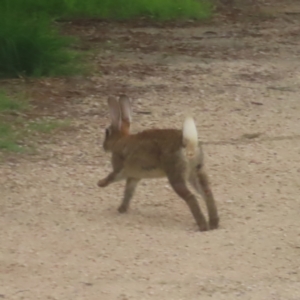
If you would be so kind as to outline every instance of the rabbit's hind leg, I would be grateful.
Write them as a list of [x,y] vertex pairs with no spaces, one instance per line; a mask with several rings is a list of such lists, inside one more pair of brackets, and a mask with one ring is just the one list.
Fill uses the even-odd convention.
[[199,193],[200,194],[201,194],[205,201],[207,207],[209,218],[209,223],[210,229],[214,229],[218,228],[219,224],[219,218],[217,208],[213,194],[209,183],[208,176],[206,172],[202,166],[201,168],[191,175],[190,182]]
[[173,173],[173,174],[168,175],[169,182],[173,189],[177,194],[179,196],[186,202],[198,226],[200,231],[204,231],[208,230],[208,226],[204,216],[201,210],[197,200],[195,196],[191,192],[188,188],[185,181],[183,177],[179,175]]

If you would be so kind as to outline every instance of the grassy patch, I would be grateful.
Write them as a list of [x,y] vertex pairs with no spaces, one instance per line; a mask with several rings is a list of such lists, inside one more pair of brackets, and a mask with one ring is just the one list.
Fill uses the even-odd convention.
[[23,148],[18,145],[17,140],[19,139],[19,135],[14,125],[17,121],[17,119],[12,122],[4,121],[7,119],[6,114],[14,111],[18,111],[22,110],[26,108],[26,102],[23,100],[19,100],[16,98],[12,98],[8,96],[5,92],[0,90],[0,116],[1,120],[0,125],[0,150],[5,150],[9,151],[18,152]]
[[88,0],[84,1],[78,0],[65,0],[66,6],[66,10],[65,14],[69,16],[86,17],[99,17],[105,19],[109,19],[124,20],[139,17],[148,17],[160,20],[168,20],[181,18],[186,19],[205,19],[211,16],[212,10],[212,5],[210,1],[192,0],[133,0],[129,1],[123,0]]
[[4,150],[12,152],[20,152],[22,151],[22,147],[18,144],[18,134],[11,124],[6,124],[8,123],[1,122],[0,125],[0,150]]
[[[13,97],[8,96],[5,92],[0,90],[0,151],[17,152],[21,152],[26,151],[30,148],[35,136],[40,136],[40,134],[49,135],[70,125],[70,122],[66,120],[43,119],[27,121],[24,117],[27,113],[23,111],[28,108],[28,104],[22,95],[20,95]],[[10,113],[15,112],[13,115]]]
[[3,91],[0,90],[0,113],[3,112],[12,111],[16,111],[25,109],[27,106],[27,104],[25,100],[21,100],[10,97]]
[[39,120],[28,122],[26,119],[18,119],[13,121],[5,122],[0,122],[0,151],[19,152],[27,152],[27,150],[33,147],[35,138],[40,136],[41,134],[48,136],[70,125],[68,121],[54,120]]
[[74,61],[77,55],[67,48],[74,41],[69,38],[61,36],[54,28],[50,26],[50,20],[44,16],[34,16],[30,18],[22,14],[16,13],[8,14],[0,10],[0,77],[7,77],[30,76],[42,76],[65,75],[76,73]]
[[212,13],[213,6],[211,1],[207,0],[120,0],[53,0],[49,1],[45,0],[4,0],[0,6],[9,13],[19,11],[27,15],[46,14],[55,18],[60,17],[97,17],[105,19],[116,19],[121,20],[144,16],[162,20],[167,20],[180,18],[191,19],[189,18],[202,19],[210,17]]
[[16,0],[2,0],[0,3],[0,77],[37,76],[46,76],[69,75],[80,72],[83,67],[78,64],[79,58],[78,53],[69,50],[74,40],[60,35],[53,25],[53,20],[61,18],[88,17],[95,17],[103,19],[125,20],[140,17],[146,17],[159,20],[190,19],[205,19],[211,16],[212,12],[212,3],[208,0],[94,0]]

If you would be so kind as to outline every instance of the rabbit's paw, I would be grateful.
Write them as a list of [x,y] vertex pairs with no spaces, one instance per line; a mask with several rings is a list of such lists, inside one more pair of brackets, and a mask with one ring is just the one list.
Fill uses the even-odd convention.
[[105,178],[100,180],[99,180],[97,184],[99,187],[106,187],[108,184],[107,178]]
[[209,224],[210,230],[217,229],[219,226],[219,218],[217,217],[215,218],[213,218],[209,220]]

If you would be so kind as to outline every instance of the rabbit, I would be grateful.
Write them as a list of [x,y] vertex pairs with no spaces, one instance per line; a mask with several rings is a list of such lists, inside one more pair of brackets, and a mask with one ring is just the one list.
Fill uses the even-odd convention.
[[[127,211],[136,188],[140,180],[146,178],[161,178],[166,177],[174,191],[186,202],[198,226],[200,231],[204,231],[218,228],[219,220],[217,209],[212,191],[209,184],[208,177],[204,168],[203,153],[199,143],[197,131],[193,118],[187,117],[184,122],[182,130],[172,129],[150,129],[134,134],[130,134],[131,116],[131,100],[125,95],[121,95],[118,99],[114,97],[108,97],[108,104],[111,120],[111,125],[105,129],[105,136],[103,144],[104,151],[112,153],[112,165],[113,171],[106,177],[98,181],[98,187],[105,187],[114,182],[122,180],[126,180],[126,184],[122,202],[118,209],[121,214]],[[203,196],[208,210],[209,220],[208,224],[193,193],[188,188],[188,182]]]

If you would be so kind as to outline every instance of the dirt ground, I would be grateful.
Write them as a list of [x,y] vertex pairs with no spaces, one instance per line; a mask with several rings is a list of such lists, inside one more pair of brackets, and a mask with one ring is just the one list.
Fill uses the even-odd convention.
[[[218,21],[202,25],[192,23],[182,27],[131,25],[102,23],[68,24],[66,30],[81,36],[83,48],[90,49],[91,60],[95,71],[92,77],[86,78],[42,80],[26,83],[37,106],[36,114],[70,119],[73,129],[61,132],[49,139],[40,142],[38,155],[7,158],[0,166],[0,299],[47,299],[130,300],[155,299],[160,300],[211,299],[300,300],[300,194],[300,5],[282,7],[276,12],[270,4],[268,12],[259,17],[227,22]],[[121,215],[116,211],[122,196],[124,183],[116,183],[102,190],[96,186],[97,181],[110,171],[110,158],[102,149],[103,129],[109,122],[106,105],[107,95],[125,92],[133,98],[133,131],[154,127],[180,127],[186,114],[192,114],[196,120],[199,136],[203,143],[207,167],[220,214],[220,229],[200,233],[185,203],[176,196],[165,180],[146,180],[141,182],[127,214]],[[206,213],[203,201],[199,196],[200,205]]]

